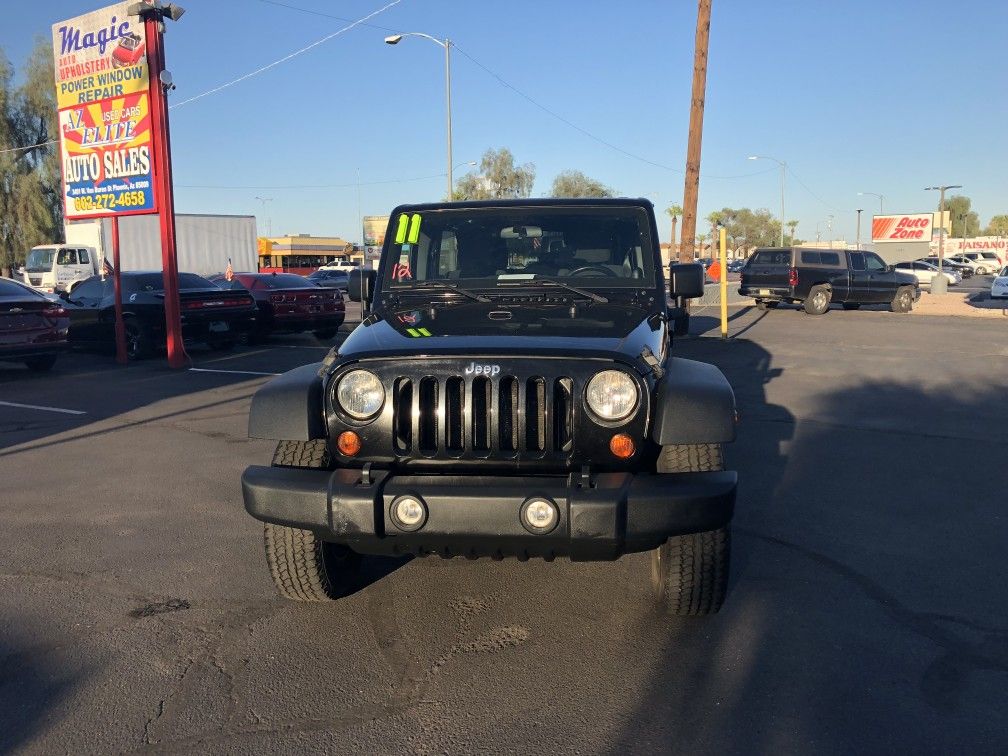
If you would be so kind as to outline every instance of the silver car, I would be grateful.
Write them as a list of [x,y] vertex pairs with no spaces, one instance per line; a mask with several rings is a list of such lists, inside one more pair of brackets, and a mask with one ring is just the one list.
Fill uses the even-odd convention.
[[909,261],[905,262],[896,263],[895,268],[898,271],[912,274],[917,277],[918,283],[922,285],[930,286],[935,277],[941,275],[946,277],[949,287],[961,283],[961,274],[949,270],[941,271],[934,265],[919,261]]

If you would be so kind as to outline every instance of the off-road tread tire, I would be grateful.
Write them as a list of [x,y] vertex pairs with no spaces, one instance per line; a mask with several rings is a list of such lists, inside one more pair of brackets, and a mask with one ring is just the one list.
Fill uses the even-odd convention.
[[346,593],[347,577],[354,572],[350,567],[358,561],[356,555],[340,545],[324,543],[310,531],[267,523],[264,526],[264,543],[267,562],[274,582],[280,594],[290,600],[309,602],[327,601],[337,599]]
[[308,441],[280,441],[277,446],[272,461],[273,466],[319,469],[328,469],[331,464],[331,460],[326,440],[321,438]]
[[676,473],[718,471],[723,469],[723,446],[719,444],[683,444],[681,445],[667,445],[662,447],[657,463],[656,472],[661,473]]
[[[651,574],[654,596],[660,610],[667,614],[677,616],[701,616],[717,612],[723,604],[727,588],[730,558],[730,528],[726,526],[715,530],[672,537],[651,553]],[[664,445],[657,461],[656,470],[660,473],[681,473],[719,471],[724,469],[723,444]]]
[[668,614],[679,616],[702,616],[716,613],[723,604],[727,590],[730,558],[730,528],[726,526],[718,529],[671,538],[661,547],[665,573],[662,595],[658,597],[660,607]]
[[[808,295],[804,301],[803,306],[804,311],[810,315],[821,315],[828,311],[831,297],[831,293],[828,287],[821,285],[816,285],[811,288]],[[812,304],[816,294],[820,290],[825,290],[827,294],[826,305],[823,310],[817,310]]]
[[[356,576],[359,557],[342,545],[326,543],[307,530],[266,523],[264,527],[264,542],[266,558],[274,582],[282,597],[298,601],[324,601],[336,599],[344,595]],[[309,441],[279,441],[274,456],[272,465],[313,469],[329,469],[330,457],[325,439],[316,439]]]

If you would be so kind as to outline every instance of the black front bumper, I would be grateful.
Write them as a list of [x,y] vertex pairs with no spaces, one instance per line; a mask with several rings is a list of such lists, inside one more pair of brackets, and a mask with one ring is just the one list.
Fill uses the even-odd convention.
[[[579,476],[392,475],[386,472],[371,473],[371,482],[365,482],[360,470],[317,471],[294,468],[252,466],[245,470],[241,481],[246,511],[259,520],[313,531],[324,540],[342,543],[358,553],[389,555],[412,554],[438,554],[442,556],[543,557],[567,556],[578,561],[615,559],[622,554],[653,549],[670,536],[716,529],[728,523],[732,517],[737,484],[737,474],[730,471],[678,474],[599,473],[586,482]],[[531,496],[548,497],[558,506],[561,520],[549,534],[534,534],[524,529],[519,516],[521,505]],[[429,509],[424,527],[411,533],[400,530],[389,515],[392,502],[404,493],[420,497]]]

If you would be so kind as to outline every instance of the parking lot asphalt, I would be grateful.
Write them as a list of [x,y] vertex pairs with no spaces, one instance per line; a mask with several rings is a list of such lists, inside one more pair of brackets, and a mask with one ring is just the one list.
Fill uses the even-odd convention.
[[735,387],[741,416],[738,441],[727,450],[727,464],[741,473],[730,590],[723,612],[707,619],[669,620],[653,615],[647,598],[648,562],[642,554],[603,564],[418,559],[400,566],[336,605],[295,604],[277,598],[264,563],[261,528],[242,508],[239,479],[243,467],[269,460],[273,445],[245,437],[249,398],[272,374],[321,358],[326,351],[309,337],[289,337],[224,354],[193,349],[194,368],[224,372],[169,371],[160,359],[119,367],[106,355],[73,353],[46,376],[0,366],[0,673],[0,752],[429,753],[441,752],[1004,753],[1008,748],[1004,693],[1008,678],[1008,584],[1005,580],[1008,334],[1003,322],[835,310],[817,319],[792,309],[763,312],[733,309],[730,340],[717,339],[717,320],[699,312],[676,352],[719,365]]

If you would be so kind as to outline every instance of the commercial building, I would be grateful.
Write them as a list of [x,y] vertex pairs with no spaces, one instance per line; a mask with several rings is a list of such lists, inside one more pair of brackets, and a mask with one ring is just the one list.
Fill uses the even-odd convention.
[[313,270],[325,264],[340,261],[360,262],[363,258],[363,254],[354,244],[339,237],[312,236],[308,234],[294,234],[285,236],[267,237],[261,240],[259,246],[259,270]]

